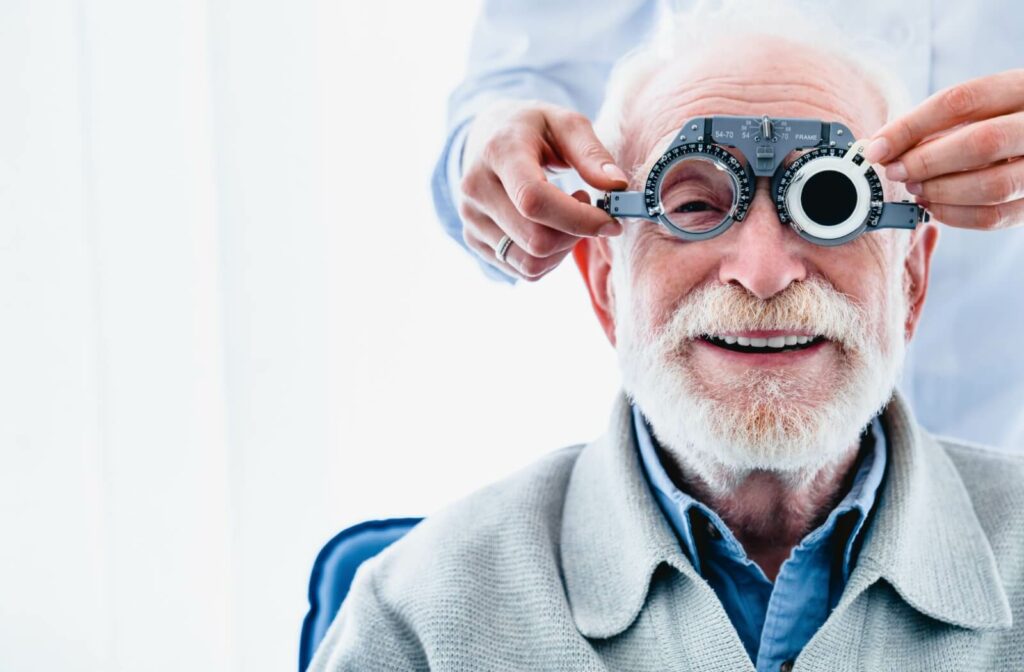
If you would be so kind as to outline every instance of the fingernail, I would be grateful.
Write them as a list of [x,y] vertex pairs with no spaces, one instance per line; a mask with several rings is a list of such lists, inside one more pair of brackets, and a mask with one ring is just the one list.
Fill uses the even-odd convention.
[[617,222],[609,222],[601,227],[598,232],[599,236],[606,237],[615,236],[622,233],[622,225]]
[[611,179],[620,181],[628,184],[628,179],[625,173],[617,166],[613,163],[606,163],[602,165],[603,172]]
[[909,193],[915,195],[920,195],[922,192],[922,188],[921,183],[917,182],[908,182],[904,185]]
[[906,180],[908,176],[907,171],[902,162],[897,161],[897,162],[890,164],[886,167],[886,177],[891,180],[901,182]]
[[888,154],[890,150],[890,146],[888,140],[883,136],[872,141],[864,153],[864,158],[869,162],[878,162],[884,159]]

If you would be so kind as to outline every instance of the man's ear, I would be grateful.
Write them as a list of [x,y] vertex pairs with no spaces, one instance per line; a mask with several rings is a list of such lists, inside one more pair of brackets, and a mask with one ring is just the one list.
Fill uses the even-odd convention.
[[909,281],[906,287],[908,304],[908,312],[905,327],[906,331],[905,338],[909,342],[915,332],[925,302],[930,272],[930,262],[939,237],[938,227],[934,224],[928,223],[917,228],[912,234],[911,243],[905,262],[905,276]]
[[611,284],[611,252],[607,240],[602,238],[582,238],[573,249],[573,257],[587,287],[594,311],[610,343],[615,346],[615,328],[614,317],[615,313],[614,296]]

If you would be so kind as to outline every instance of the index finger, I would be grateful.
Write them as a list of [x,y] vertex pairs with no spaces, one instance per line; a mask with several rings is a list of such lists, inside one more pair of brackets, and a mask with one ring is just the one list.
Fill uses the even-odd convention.
[[547,180],[537,158],[524,151],[513,151],[505,154],[493,168],[514,206],[527,219],[575,236],[615,235],[621,231],[621,225],[602,209],[583,203],[562,191]]
[[872,142],[865,154],[865,159],[870,162],[888,162],[931,135],[965,122],[985,119],[1024,109],[1024,69],[1016,69],[976,79],[949,87],[934,94],[908,113],[886,124],[874,134]]

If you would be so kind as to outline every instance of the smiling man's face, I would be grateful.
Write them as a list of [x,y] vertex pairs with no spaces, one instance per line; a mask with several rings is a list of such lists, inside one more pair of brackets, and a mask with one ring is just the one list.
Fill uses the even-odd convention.
[[[933,226],[919,230],[909,251],[894,232],[869,233],[838,247],[815,246],[781,223],[768,190],[768,178],[760,178],[748,215],[717,238],[698,242],[684,242],[657,224],[640,220],[628,221],[624,236],[612,244],[589,240],[576,252],[601,322],[617,349],[627,392],[635,399],[666,449],[693,456],[689,463],[709,484],[723,487],[751,470],[770,469],[804,480],[850,451],[864,426],[890,396],[924,298],[929,257],[936,241]],[[620,164],[637,166],[636,178],[641,181],[684,122],[696,116],[717,114],[812,118],[842,121],[859,137],[865,137],[885,121],[884,98],[843,62],[780,44],[761,43],[748,49],[724,51],[687,72],[665,70],[647,83],[626,112]],[[748,354],[725,347],[732,339],[767,345],[790,344],[769,354]],[[888,199],[895,195],[891,184],[885,186]]]

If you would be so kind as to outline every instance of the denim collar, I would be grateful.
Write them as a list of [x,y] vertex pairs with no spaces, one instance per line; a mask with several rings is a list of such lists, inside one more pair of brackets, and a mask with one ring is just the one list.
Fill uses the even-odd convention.
[[[655,440],[645,419],[637,406],[632,405],[632,416],[638,448],[646,476],[662,510],[672,525],[684,549],[697,571],[701,572],[700,557],[691,525],[691,511],[696,510],[715,527],[723,542],[720,547],[724,553],[741,564],[747,561],[746,552],[728,527],[712,509],[676,486],[669,476],[658,456]],[[843,544],[844,552],[842,566],[844,583],[848,578],[855,558],[856,542],[875,502],[877,492],[884,475],[887,459],[886,437],[877,416],[871,422],[862,440],[854,479],[848,492],[820,526],[805,536],[800,547],[824,543],[836,529],[840,518],[851,511],[854,515],[854,521]]]

